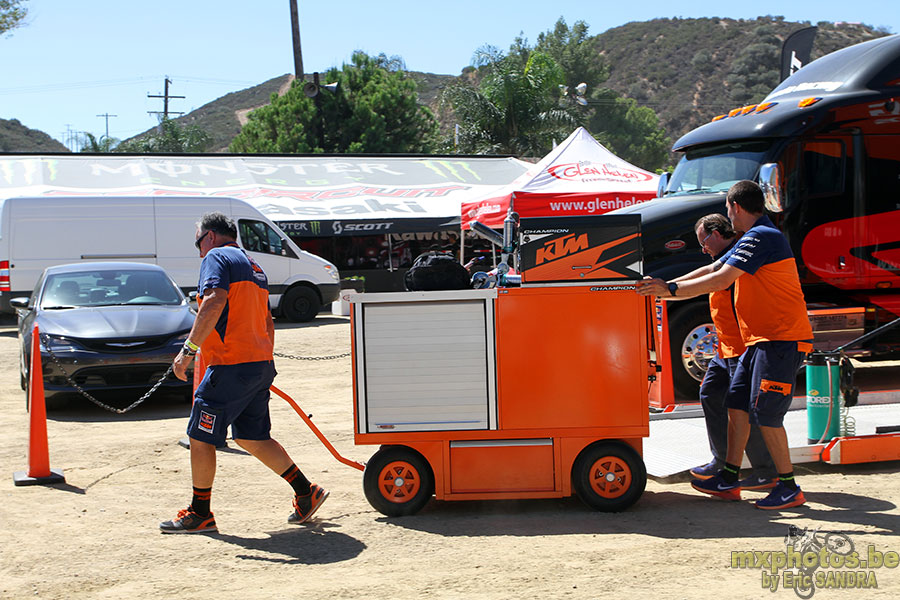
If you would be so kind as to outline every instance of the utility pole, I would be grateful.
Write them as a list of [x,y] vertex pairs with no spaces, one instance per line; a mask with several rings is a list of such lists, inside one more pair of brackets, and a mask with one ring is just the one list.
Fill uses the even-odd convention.
[[64,141],[64,145],[69,148],[70,151],[76,151],[74,147],[74,138],[73,140],[74,131],[71,126],[71,124],[66,124],[66,129]]
[[108,126],[110,117],[117,117],[117,115],[107,114],[109,113],[105,113],[100,115],[95,115],[100,118],[105,118],[105,136],[108,140],[109,136],[109,128]]
[[302,58],[299,24],[298,7],[297,0],[289,0],[291,15],[292,37],[293,51],[295,70],[295,79],[302,81],[304,77]]
[[162,98],[164,101],[164,107],[163,111],[148,111],[148,114],[154,114],[158,115],[162,114],[162,121],[168,120],[170,114],[175,114],[180,115],[184,114],[183,112],[169,111],[169,99],[184,99],[184,96],[175,96],[169,94],[169,87],[171,80],[166,76],[164,83],[164,95],[152,95],[148,94],[148,98]]

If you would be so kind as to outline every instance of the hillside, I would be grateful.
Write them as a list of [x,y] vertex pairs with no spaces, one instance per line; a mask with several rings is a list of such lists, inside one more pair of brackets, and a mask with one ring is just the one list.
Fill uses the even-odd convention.
[[[737,93],[737,86],[756,77],[762,83],[763,95],[778,84],[781,43],[792,33],[811,24],[784,21],[781,17],[760,17],[754,20],[712,19],[660,19],[644,22],[634,22],[607,31],[593,38],[598,51],[610,65],[610,76],[605,85],[654,109],[673,144],[684,133],[733,108],[761,100],[761,95],[747,97]],[[811,54],[813,59],[842,48],[887,34],[862,24],[837,24],[820,22]],[[741,63],[754,66],[750,73],[742,73]]]
[[[629,23],[594,36],[592,40],[599,54],[610,66],[610,78],[601,84],[656,110],[666,134],[673,142],[686,132],[733,108],[758,100],[778,83],[781,43],[793,32],[811,24],[789,22],[780,17],[765,16],[752,20],[717,18],[687,19],[661,19]],[[215,151],[224,149],[240,129],[234,111],[251,109],[268,101],[268,96],[292,79],[286,75],[249,89],[227,95],[184,116],[178,121],[196,124],[213,134]],[[812,57],[816,58],[843,47],[887,34],[863,24],[837,24],[822,22],[813,45]],[[439,118],[452,118],[452,114],[436,111],[440,90],[457,76],[408,72],[417,83],[420,102],[430,107]],[[452,122],[440,122],[443,133],[452,131]]]
[[42,131],[28,128],[15,119],[8,120],[0,118],[0,152],[69,152],[66,147]]
[[[281,92],[294,79],[292,75],[282,75],[250,88],[230,93],[204,105],[176,119],[180,125],[195,125],[209,133],[212,138],[211,152],[225,151],[233,138],[240,132],[241,126],[238,114],[244,115],[251,110],[270,102],[271,94]],[[139,138],[154,130],[148,130],[130,139]]]

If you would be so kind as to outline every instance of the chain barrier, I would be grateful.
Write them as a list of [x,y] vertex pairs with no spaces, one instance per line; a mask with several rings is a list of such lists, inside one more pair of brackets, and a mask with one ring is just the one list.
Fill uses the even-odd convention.
[[351,356],[350,352],[334,355],[311,357],[307,357],[276,352],[272,353],[276,357],[297,360],[304,360],[315,361],[330,360],[344,358]]
[[52,360],[64,375],[68,383],[74,387],[80,394],[101,408],[114,413],[121,414],[127,413],[135,408],[146,400],[157,390],[173,371],[173,367],[171,364],[164,375],[153,385],[149,391],[140,398],[125,408],[116,408],[108,405],[97,399],[87,392],[77,383],[72,379],[68,372],[50,348],[46,334],[39,333],[40,339]]
[[[170,365],[164,374],[151,388],[148,392],[130,405],[121,409],[110,406],[97,399],[87,392],[76,382],[72,378],[60,361],[50,348],[46,334],[39,333],[40,339],[52,360],[63,374],[70,385],[80,394],[102,409],[118,414],[123,414],[129,412],[148,399],[157,390],[173,371],[174,366]],[[274,352],[275,357],[297,360],[319,361],[345,358],[351,356],[350,352],[334,355],[308,357]]]

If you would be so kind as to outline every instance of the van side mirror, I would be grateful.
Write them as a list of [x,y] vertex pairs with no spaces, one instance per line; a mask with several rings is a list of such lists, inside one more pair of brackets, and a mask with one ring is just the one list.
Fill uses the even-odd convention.
[[12,308],[17,309],[26,309],[28,306],[28,297],[17,297],[10,299],[9,303]]
[[775,163],[765,163],[760,168],[758,182],[764,194],[765,200],[765,206],[768,211],[775,213],[783,212],[784,208],[784,204],[781,183],[781,178],[780,167]]
[[670,180],[670,172],[665,172],[660,175],[658,183],[657,194],[657,198],[662,198],[666,191],[668,184]]

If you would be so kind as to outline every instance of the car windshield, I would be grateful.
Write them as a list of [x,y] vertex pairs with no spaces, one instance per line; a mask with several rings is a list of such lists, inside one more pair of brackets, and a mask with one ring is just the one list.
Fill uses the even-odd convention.
[[681,158],[672,175],[665,196],[704,193],[726,192],[736,182],[742,180],[755,180],[764,157],[770,146],[769,142],[754,141],[740,144],[719,145],[689,151]]
[[42,309],[63,309],[67,308],[124,305],[179,305],[183,300],[183,296],[167,276],[163,273],[158,271],[123,269],[105,269],[53,274],[48,276],[44,285],[40,305]]

